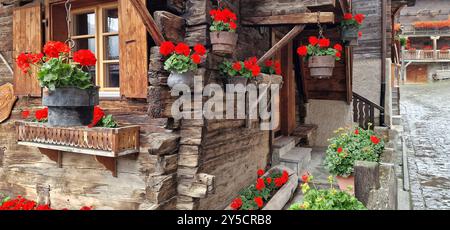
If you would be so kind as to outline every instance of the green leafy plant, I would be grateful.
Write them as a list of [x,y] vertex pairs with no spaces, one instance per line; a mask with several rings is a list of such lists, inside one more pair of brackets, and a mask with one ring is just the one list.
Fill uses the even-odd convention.
[[324,161],[325,166],[331,174],[346,177],[353,173],[353,166],[356,161],[363,161],[378,162],[381,155],[384,149],[384,141],[373,132],[370,128],[366,130],[359,128],[349,128],[347,129],[341,128],[334,132],[337,135],[329,140],[330,144],[326,152],[326,157]]
[[163,56],[168,57],[164,63],[164,69],[168,71],[176,72],[177,73],[182,74],[187,72],[196,70],[198,66],[201,62],[204,55],[206,55],[206,49],[203,45],[199,44],[195,45],[193,53],[189,46],[184,43],[180,43],[175,46],[175,44],[169,41],[162,43],[160,47],[160,52]]
[[91,77],[88,72],[84,71],[83,67],[95,66],[97,61],[94,54],[89,50],[80,50],[74,53],[73,54],[73,60],[69,58],[70,50],[69,46],[61,42],[49,41],[43,48],[44,53],[35,54],[31,53],[22,53],[17,57],[16,62],[19,68],[25,73],[31,73],[31,65],[38,67],[37,76],[41,87],[45,87],[52,91],[57,88],[66,87],[76,87],[82,89],[87,89],[93,87]]
[[118,126],[118,125],[114,119],[112,115],[106,115],[108,116],[104,116],[97,125],[98,127],[111,128],[117,128]]
[[[330,189],[317,189],[313,181],[313,176],[308,175],[306,180],[303,179],[304,182],[301,186],[304,197],[303,202],[292,205],[288,210],[368,210],[365,206],[353,196],[348,193],[348,192],[335,189],[333,185],[334,180],[332,176],[327,179],[330,184]],[[309,185],[310,181],[314,187],[312,190]],[[301,177],[305,179],[305,176]]]
[[222,73],[224,75],[230,77],[241,76],[246,78],[250,78],[258,76],[261,72],[261,68],[257,63],[258,61],[256,57],[252,57],[244,61],[239,61],[233,62],[225,61],[219,65],[219,69]]
[[354,15],[350,13],[345,13],[344,16],[343,20],[341,22],[341,27],[344,28],[351,28],[355,27],[359,29],[362,25],[363,22],[365,18],[365,15],[361,14],[358,14]]
[[401,46],[404,47],[406,46],[408,42],[408,38],[404,37],[400,37],[399,40]]
[[264,171],[260,169],[258,173],[259,178],[257,179],[256,183],[244,189],[240,192],[238,197],[231,203],[230,207],[235,210],[255,210],[262,209],[267,201],[269,201],[274,194],[285,184],[289,181],[289,174],[285,171],[282,172],[278,171],[271,172],[269,176],[263,177]]

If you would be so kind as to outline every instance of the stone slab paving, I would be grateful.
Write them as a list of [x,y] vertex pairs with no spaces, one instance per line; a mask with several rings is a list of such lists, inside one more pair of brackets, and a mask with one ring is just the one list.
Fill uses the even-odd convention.
[[450,81],[442,81],[435,83],[431,83],[424,85],[404,85],[401,89],[401,112],[403,119],[405,140],[407,149],[412,205],[412,209],[450,209]]

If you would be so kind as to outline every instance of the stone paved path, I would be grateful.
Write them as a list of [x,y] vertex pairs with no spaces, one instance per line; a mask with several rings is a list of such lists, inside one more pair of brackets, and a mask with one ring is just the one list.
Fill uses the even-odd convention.
[[411,193],[412,205],[413,209],[450,209],[450,81],[441,82],[424,85],[408,85],[402,86],[401,93],[401,107],[405,132],[405,138],[408,150],[408,162],[410,177]]

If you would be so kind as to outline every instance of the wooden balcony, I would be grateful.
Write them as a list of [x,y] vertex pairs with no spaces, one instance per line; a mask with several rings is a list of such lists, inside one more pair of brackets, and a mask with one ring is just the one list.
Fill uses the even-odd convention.
[[412,51],[410,50],[406,50],[402,52],[402,57],[404,61],[409,61],[428,62],[450,62],[450,51],[430,50],[416,50]]
[[413,26],[415,25],[402,25],[402,35],[410,37],[420,37],[439,36],[450,36],[450,28],[433,28],[421,29],[417,29]]

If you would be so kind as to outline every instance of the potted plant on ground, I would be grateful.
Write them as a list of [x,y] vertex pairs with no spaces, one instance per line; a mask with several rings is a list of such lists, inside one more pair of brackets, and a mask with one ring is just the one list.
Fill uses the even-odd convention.
[[235,13],[230,10],[226,8],[222,10],[220,9],[215,9],[210,11],[210,14],[213,20],[212,24],[210,27],[210,38],[212,46],[212,52],[216,54],[222,55],[231,54],[233,53],[237,44],[238,36],[236,32],[237,27],[236,22],[237,18]]
[[[313,181],[313,176],[307,175],[303,175],[302,178],[303,184],[301,185],[302,191],[304,195],[303,202],[292,205],[288,210],[368,210],[364,205],[348,192],[336,190],[333,185],[333,177],[331,176],[327,179],[330,184],[330,189],[317,189],[317,188]],[[313,183],[313,188],[310,188],[309,183]]]
[[277,166],[265,172],[261,169],[257,171],[258,177],[256,183],[244,189],[240,192],[238,197],[234,199],[227,209],[238,210],[281,210],[290,199],[298,185],[298,176],[291,170],[281,166]]
[[358,38],[362,36],[360,29],[365,18],[365,15],[361,14],[358,14],[354,15],[350,13],[346,13],[341,23],[342,33],[342,40],[345,42],[349,42],[350,46],[354,46],[358,45]]
[[312,35],[309,39],[309,45],[305,46],[300,46],[297,50],[298,55],[305,58],[308,62],[308,65],[310,69],[310,76],[314,78],[321,79],[325,79],[330,78],[333,74],[333,70],[335,66],[335,61],[339,61],[341,59],[343,47],[339,44],[335,44],[334,48],[330,47],[331,43],[329,39],[325,38],[318,38]]
[[206,48],[202,44],[198,44],[194,46],[194,53],[191,49],[187,44],[183,43],[178,43],[175,47],[175,44],[169,41],[162,43],[160,47],[160,52],[163,56],[167,58],[164,63],[164,69],[171,72],[171,73],[167,81],[168,86],[172,88],[178,84],[183,84],[193,88],[194,84],[194,75],[196,70],[206,54]]
[[81,126],[91,123],[93,114],[94,106],[98,104],[98,87],[93,86],[91,77],[89,73],[83,69],[91,66],[95,66],[97,60],[92,52],[88,50],[82,50],[78,51],[73,54],[73,61],[69,57],[70,50],[69,46],[61,42],[49,41],[43,48],[44,54],[22,53],[18,56],[16,61],[19,68],[25,73],[30,73],[32,64],[38,67],[37,75],[40,86],[44,88],[43,95],[43,105],[48,107],[48,123],[52,126]]
[[261,72],[261,67],[257,63],[257,57],[252,57],[244,61],[240,61],[232,62],[226,61],[220,64],[219,68],[223,75],[226,76],[227,83],[235,85],[238,84],[246,85],[248,82],[248,80],[258,76]]
[[346,190],[348,186],[352,186],[352,192],[354,185],[353,168],[356,161],[363,161],[378,162],[384,149],[384,141],[373,132],[370,128],[366,130],[359,128],[347,129],[341,128],[334,132],[337,135],[329,140],[330,144],[326,152],[326,157],[324,161],[325,167],[329,172],[337,177],[339,186],[342,190]]

